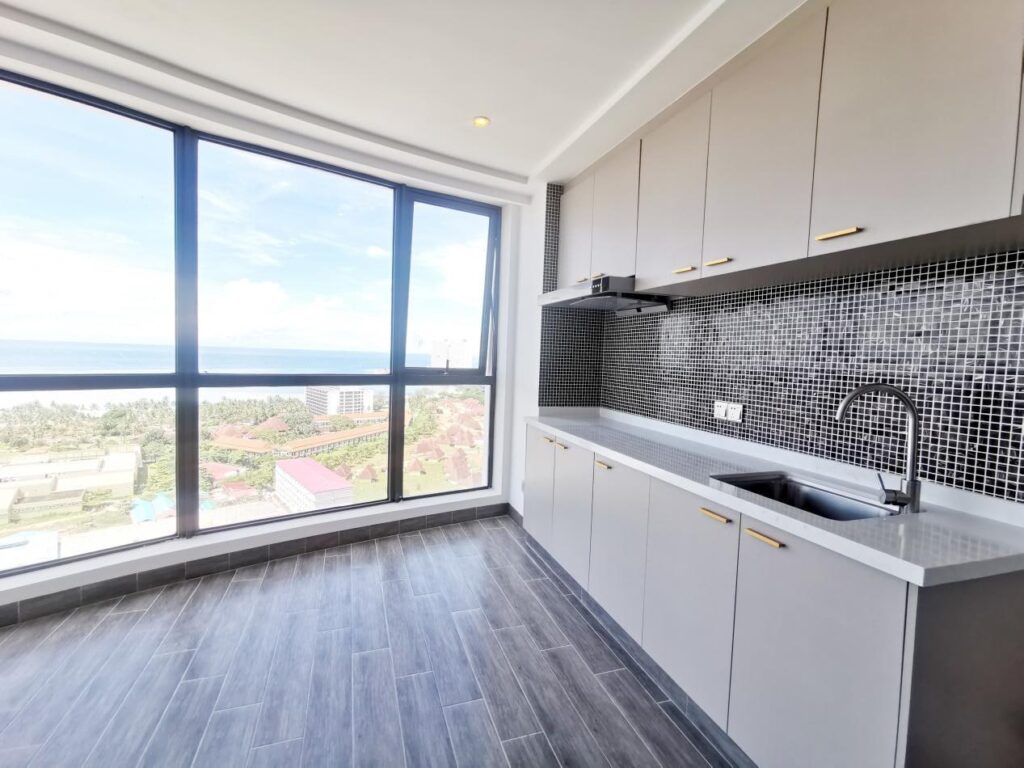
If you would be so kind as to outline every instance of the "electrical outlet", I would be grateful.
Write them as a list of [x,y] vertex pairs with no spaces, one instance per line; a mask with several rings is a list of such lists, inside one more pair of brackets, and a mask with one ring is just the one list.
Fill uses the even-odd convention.
[[713,415],[715,419],[727,420],[728,416],[728,408],[729,404],[727,402],[719,401],[715,401],[713,405]]
[[742,422],[744,406],[738,403],[729,403],[727,407],[726,420],[734,422]]

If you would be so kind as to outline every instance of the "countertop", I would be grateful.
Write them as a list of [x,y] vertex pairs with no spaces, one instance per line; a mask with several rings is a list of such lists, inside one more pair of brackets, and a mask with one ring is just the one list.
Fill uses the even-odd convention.
[[799,477],[813,478],[854,495],[870,499],[876,494],[873,489],[853,485],[839,476],[795,471],[783,465],[622,422],[593,415],[553,416],[544,415],[526,420],[551,435],[577,445],[742,514],[918,586],[924,587],[1024,570],[1024,527],[998,522],[975,515],[924,503],[920,513],[847,521],[834,521],[714,480],[715,475],[744,472],[787,471]]

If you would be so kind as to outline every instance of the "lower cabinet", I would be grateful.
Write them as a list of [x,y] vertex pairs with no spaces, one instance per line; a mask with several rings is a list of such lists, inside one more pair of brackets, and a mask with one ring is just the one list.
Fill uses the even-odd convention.
[[841,767],[862,768],[893,765],[896,751],[907,590],[907,583],[756,521],[741,520],[728,734],[762,768]]
[[532,426],[527,426],[526,446],[523,525],[526,531],[545,548],[550,549],[553,517],[554,466],[555,440]]
[[594,453],[556,439],[554,446],[554,461],[553,508],[549,552],[576,581],[587,589],[590,566],[590,541],[594,461]]
[[647,538],[646,577],[643,619],[643,648],[686,692],[695,703],[722,728],[727,727],[739,528],[739,515],[678,488],[655,480],[651,485]]
[[594,461],[593,496],[593,517],[591,529],[589,593],[637,642],[641,641],[643,626],[645,567],[647,545],[648,501],[651,481],[648,476],[598,455]]

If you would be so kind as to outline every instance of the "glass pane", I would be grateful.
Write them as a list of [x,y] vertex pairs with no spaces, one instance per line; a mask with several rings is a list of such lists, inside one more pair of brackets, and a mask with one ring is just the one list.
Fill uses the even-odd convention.
[[389,392],[387,387],[312,386],[264,388],[211,388],[200,390],[200,527],[207,528],[387,499]]
[[175,411],[173,390],[73,391],[67,392],[0,393],[0,570],[17,568],[175,534]]
[[0,285],[0,374],[141,372],[170,371],[174,366],[173,137],[169,131],[16,85],[0,82],[0,261],[4,269]]
[[461,386],[424,386],[407,388],[405,447],[403,487],[406,498],[486,486],[489,481],[489,465],[490,387],[482,385]]
[[406,364],[411,367],[454,368],[479,368],[480,346],[485,287],[490,219],[485,216],[428,204],[414,203]]
[[347,373],[383,372],[389,369],[393,195],[392,189],[233,148],[201,142],[199,156],[199,369],[210,372]]

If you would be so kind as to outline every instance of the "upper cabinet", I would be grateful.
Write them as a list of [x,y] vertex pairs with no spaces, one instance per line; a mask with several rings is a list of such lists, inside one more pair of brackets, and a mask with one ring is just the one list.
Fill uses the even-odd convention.
[[647,290],[700,277],[702,237],[703,232],[711,95],[706,94],[643,138],[640,173],[636,255],[636,286],[638,290]]
[[823,9],[713,89],[703,251],[704,277],[806,257],[814,175],[815,139],[822,54],[825,37],[826,13]]
[[628,276],[635,274],[636,265],[637,208],[640,160],[640,143],[638,139],[622,145],[606,157],[594,170],[592,219],[593,225],[591,267],[591,276],[609,275]]
[[822,76],[811,224],[811,255],[901,238],[1006,217],[1010,212],[1019,107],[1024,20],[1022,0],[987,0],[978,4],[956,0],[839,0],[830,6]]
[[590,278],[594,192],[594,179],[592,175],[587,175],[565,190],[561,197],[560,209],[559,250],[557,280],[557,288],[564,288],[587,282]]

